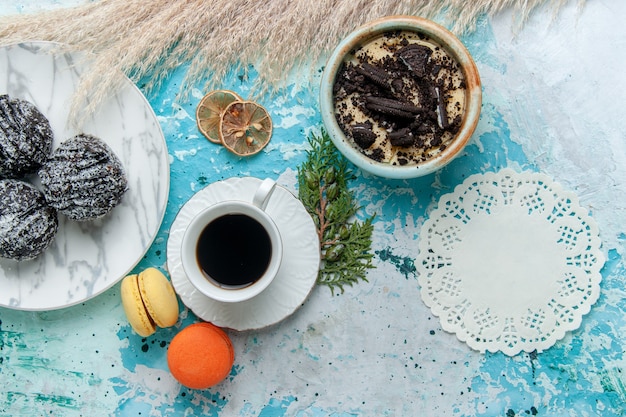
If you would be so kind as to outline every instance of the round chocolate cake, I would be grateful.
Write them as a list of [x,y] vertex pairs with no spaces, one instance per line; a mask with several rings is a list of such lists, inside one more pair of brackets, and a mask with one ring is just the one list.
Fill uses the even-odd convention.
[[122,197],[128,187],[127,179],[121,162],[110,147],[99,138],[85,134],[80,134],[63,142],[52,154],[48,161],[44,163],[39,172],[45,197],[49,204],[72,220],[81,221],[94,220],[107,214],[120,203]]
[[0,178],[20,178],[25,175],[33,173],[46,161],[50,154],[53,140],[53,133],[48,119],[31,103],[25,100],[10,97],[5,94],[0,96]]
[[42,193],[31,184],[15,179],[0,180],[0,257],[21,261],[35,258],[48,247],[55,237],[58,227],[58,220],[56,210],[48,205]]

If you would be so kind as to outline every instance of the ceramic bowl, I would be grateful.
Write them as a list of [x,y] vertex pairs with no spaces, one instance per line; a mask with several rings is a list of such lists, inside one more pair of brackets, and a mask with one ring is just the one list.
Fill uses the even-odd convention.
[[[430,174],[447,164],[462,151],[474,132],[480,115],[482,95],[480,77],[474,61],[461,41],[445,28],[429,20],[412,16],[391,16],[369,22],[352,32],[335,48],[327,62],[322,75],[320,90],[320,104],[321,114],[326,131],[339,151],[349,160],[361,169],[381,177],[403,179],[418,177]],[[423,161],[403,165],[377,161],[364,154],[352,139],[347,138],[336,119],[334,99],[334,86],[337,75],[347,57],[353,56],[356,49],[385,33],[397,31],[406,31],[424,35],[440,45],[459,65],[465,79],[465,108],[458,131],[443,150]]]

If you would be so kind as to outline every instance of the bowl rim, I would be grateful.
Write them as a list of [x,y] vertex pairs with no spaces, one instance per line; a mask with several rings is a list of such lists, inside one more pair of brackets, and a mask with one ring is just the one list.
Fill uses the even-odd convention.
[[[472,136],[479,119],[482,103],[482,87],[477,67],[467,48],[454,34],[444,27],[430,20],[418,16],[398,15],[375,19],[360,26],[345,37],[332,52],[323,70],[320,87],[320,109],[324,127],[334,144],[345,157],[363,170],[382,177],[398,179],[406,179],[428,175],[443,167],[458,155]],[[465,77],[466,89],[466,107],[460,130],[446,149],[424,162],[404,166],[375,161],[363,154],[346,140],[345,136],[338,124],[334,115],[333,90],[335,79],[346,55],[352,50],[385,32],[389,32],[403,30],[421,33],[431,38],[447,51],[459,64]]]

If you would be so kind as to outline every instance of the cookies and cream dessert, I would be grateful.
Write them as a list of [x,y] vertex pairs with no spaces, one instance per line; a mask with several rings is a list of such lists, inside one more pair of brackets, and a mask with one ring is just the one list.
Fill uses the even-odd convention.
[[456,136],[460,128],[465,109],[466,93],[465,78],[460,66],[444,48],[432,39],[423,34],[407,31],[391,31],[382,34],[357,48],[348,55],[336,78],[333,88],[336,120],[346,136],[359,151],[373,160],[394,165],[415,165],[434,157],[443,151]]

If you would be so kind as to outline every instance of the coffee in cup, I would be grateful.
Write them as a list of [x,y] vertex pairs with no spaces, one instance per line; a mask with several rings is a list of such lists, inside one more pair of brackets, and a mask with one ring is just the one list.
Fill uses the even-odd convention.
[[270,261],[272,253],[272,247],[270,238],[264,227],[252,217],[241,213],[226,214],[211,221],[200,234],[196,248],[196,256],[198,265],[207,279],[211,280],[217,285],[229,288],[241,288],[253,284],[264,274]]
[[243,301],[257,295],[270,284],[278,271],[282,257],[282,242],[278,228],[265,209],[276,185],[273,180],[267,179],[260,184],[251,203],[243,200],[229,200],[215,204],[203,210],[193,218],[183,236],[181,256],[183,268],[192,285],[205,295],[218,301],[229,302]]

